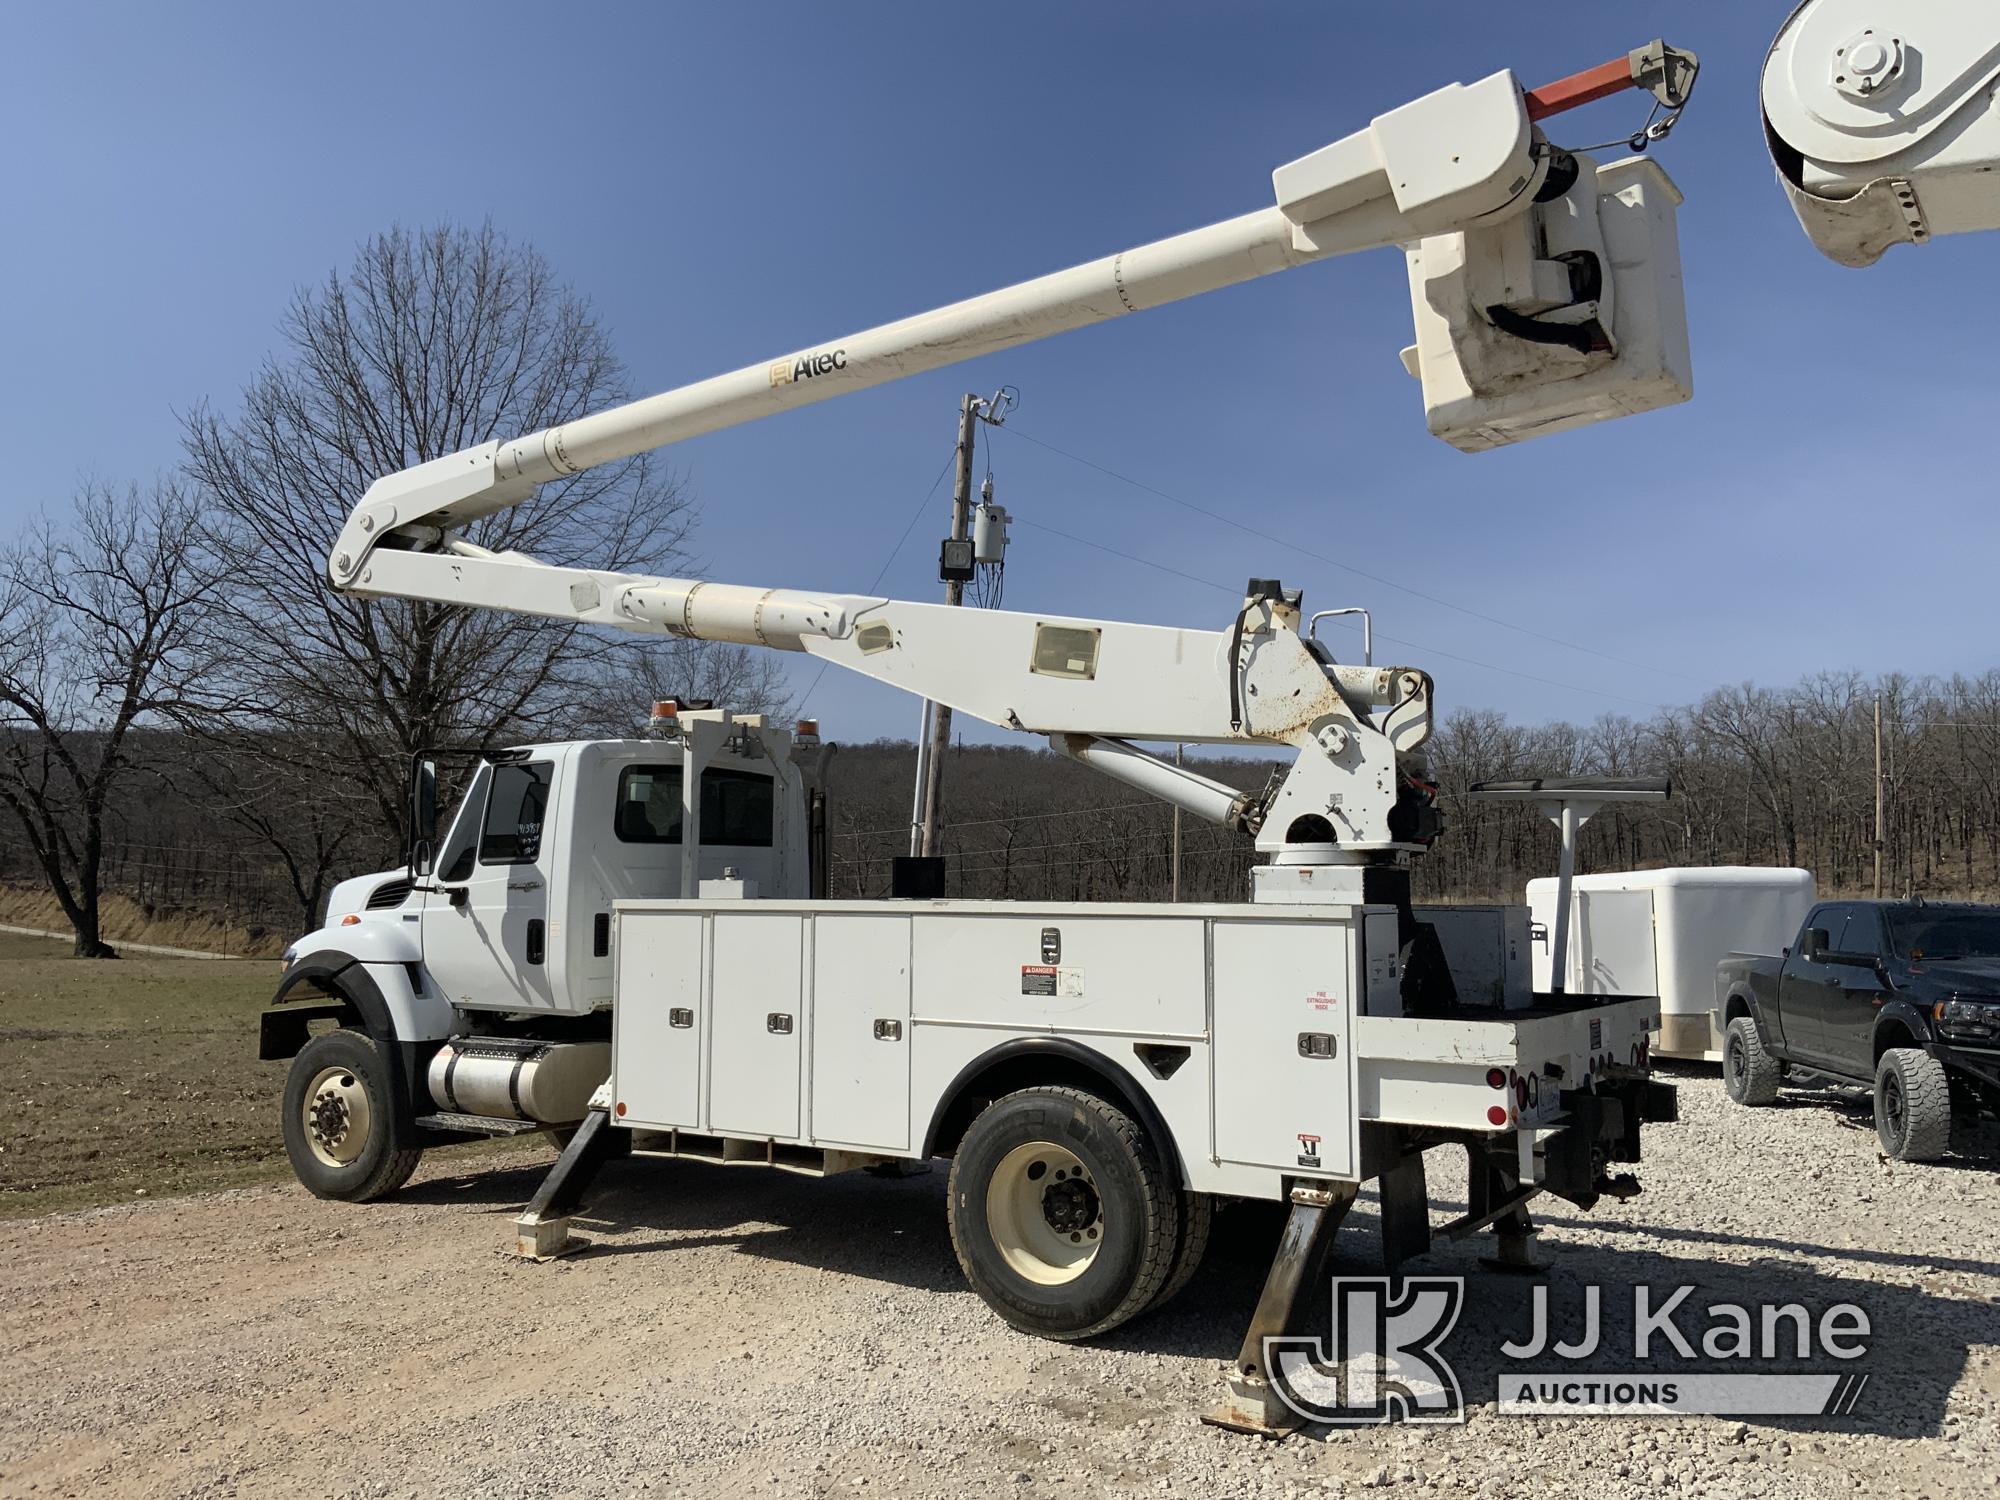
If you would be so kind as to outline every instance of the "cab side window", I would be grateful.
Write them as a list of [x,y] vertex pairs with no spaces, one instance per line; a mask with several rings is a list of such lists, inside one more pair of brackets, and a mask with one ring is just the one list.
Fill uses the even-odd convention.
[[[775,787],[772,778],[714,766],[703,773],[701,784],[701,842],[703,846],[770,847],[774,843]],[[681,767],[639,764],[626,767],[620,772],[613,826],[616,837],[626,843],[679,843],[681,839]]]
[[620,841],[630,843],[679,843],[682,812],[681,773],[679,766],[635,765],[624,768],[619,777],[614,832]]
[[538,856],[553,766],[548,762],[496,765],[479,848],[480,864],[532,863]]
[[1858,905],[1849,908],[1846,926],[1835,946],[1842,953],[1863,959],[1872,960],[1881,956],[1883,949],[1879,912],[1874,908]]

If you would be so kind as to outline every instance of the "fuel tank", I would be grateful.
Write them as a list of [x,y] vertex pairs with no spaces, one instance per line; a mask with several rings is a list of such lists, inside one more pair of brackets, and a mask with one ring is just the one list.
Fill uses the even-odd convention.
[[554,1124],[572,1123],[584,1117],[591,1094],[609,1075],[612,1054],[609,1041],[551,1042],[532,1039],[464,1036],[448,1040],[433,1057],[428,1072],[428,1090],[440,1111]]

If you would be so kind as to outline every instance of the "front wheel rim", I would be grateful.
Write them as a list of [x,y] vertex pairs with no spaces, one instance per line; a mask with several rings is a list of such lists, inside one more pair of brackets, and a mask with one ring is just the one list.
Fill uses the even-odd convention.
[[1016,1274],[1040,1286],[1064,1285],[1081,1277],[1094,1261],[1102,1244],[1105,1225],[1102,1200],[1089,1168],[1074,1152],[1053,1143],[1032,1142],[1014,1148],[1001,1161],[989,1181],[985,1206],[987,1228],[1003,1260]]
[[1883,1082],[1883,1107],[1885,1123],[1892,1142],[1900,1142],[1903,1134],[1904,1106],[1900,1084],[1894,1073],[1885,1074]]
[[315,1158],[326,1167],[341,1168],[354,1164],[366,1149],[372,1126],[372,1107],[359,1075],[350,1069],[336,1066],[320,1069],[305,1092],[300,1112],[305,1141]]

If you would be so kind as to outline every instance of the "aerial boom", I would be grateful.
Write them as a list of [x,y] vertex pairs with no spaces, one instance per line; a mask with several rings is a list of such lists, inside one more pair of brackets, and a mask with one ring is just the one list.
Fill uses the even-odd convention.
[[[329,580],[342,592],[508,610],[630,631],[802,651],[997,724],[1050,737],[1056,748],[1197,812],[1254,831],[1265,849],[1338,846],[1340,860],[1362,860],[1422,847],[1433,824],[1419,751],[1430,730],[1431,680],[1419,669],[1342,665],[1301,632],[1298,595],[1256,579],[1227,630],[1191,631],[1092,618],[957,610],[862,596],[800,592],[566,568],[479,546],[465,528],[563,477],[704,433],[1316,261],[1372,248],[1403,249],[1418,337],[1402,362],[1421,382],[1430,429],[1468,452],[1687,399],[1689,385],[1671,183],[1650,160],[1599,165],[1550,144],[1535,122],[1624,79],[1679,109],[1693,78],[1694,58],[1655,43],[1584,82],[1527,96],[1509,71],[1428,94],[1273,172],[1272,206],[523,436],[440,457],[376,481],[351,514],[329,556]],[[1166,769],[1128,740],[1292,745],[1299,759],[1280,784],[1254,798]]]
[[[450,529],[531,498],[540,484],[688,438],[1328,258],[1374,248],[1405,248],[1420,336],[1404,362],[1423,382],[1433,431],[1471,450],[1686,399],[1689,384],[1671,210],[1658,221],[1672,184],[1633,188],[1628,174],[1600,181],[1595,163],[1552,147],[1530,118],[1530,100],[1510,71],[1499,71],[1471,85],[1452,84],[1376,118],[1368,128],[1275,169],[1272,206],[528,434],[446,456],[376,481],[350,517],[328,561],[335,586],[351,585],[385,535],[415,527]],[[1654,44],[1654,50],[1681,61],[1691,81],[1692,58]],[[1618,326],[1621,299],[1632,303],[1632,327]],[[1494,361],[1496,330],[1508,357]]]

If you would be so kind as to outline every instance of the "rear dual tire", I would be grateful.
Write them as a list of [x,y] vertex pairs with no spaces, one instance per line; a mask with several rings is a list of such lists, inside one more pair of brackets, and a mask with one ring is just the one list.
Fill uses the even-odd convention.
[[1019,1091],[995,1101],[970,1125],[953,1159],[948,1190],[950,1232],[959,1263],[975,1292],[1010,1326],[1051,1340],[1073,1341],[1108,1332],[1178,1290],[1192,1274],[1207,1239],[1209,1204],[1205,1197],[1180,1192],[1172,1169],[1140,1126],[1108,1101],[1079,1089],[1045,1088]]

